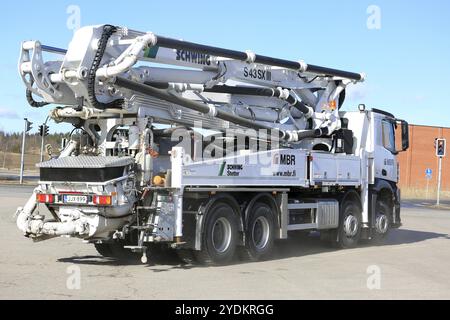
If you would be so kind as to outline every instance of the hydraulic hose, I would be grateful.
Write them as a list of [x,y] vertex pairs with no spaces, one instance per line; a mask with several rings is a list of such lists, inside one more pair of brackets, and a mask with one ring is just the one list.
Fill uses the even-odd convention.
[[[231,122],[241,126],[256,129],[261,129],[274,130],[274,128],[260,124],[220,110],[214,107],[186,99],[170,93],[165,90],[158,89],[151,86],[127,79],[118,76],[113,83],[118,86],[147,95],[185,107],[192,110],[200,112],[204,114],[209,114],[212,116],[222,120]],[[283,132],[275,129],[281,133],[283,137]]]
[[176,104],[201,113],[215,117],[219,119],[233,123],[241,126],[258,130],[259,129],[273,130],[279,133],[280,138],[289,142],[296,142],[302,139],[312,137],[319,137],[323,135],[324,131],[320,129],[314,130],[284,131],[257,123],[223,111],[212,106],[210,106],[194,101],[189,100],[170,93],[165,90],[160,89],[121,77],[116,77],[113,84],[119,87],[134,91]]
[[35,101],[32,95],[32,91],[30,89],[26,89],[26,98],[28,103],[33,107],[38,108],[48,105],[50,103],[45,102],[41,102]]
[[[251,87],[219,85],[210,88],[206,88],[202,91],[213,93],[220,93],[242,95],[250,95],[268,97],[273,97],[285,100],[291,105],[301,112],[308,118],[312,116],[312,109],[296,98],[289,89],[277,88],[276,89],[270,88],[259,88]],[[169,83],[159,82],[145,82],[145,84],[160,89],[169,89]]]
[[105,25],[103,28],[103,32],[101,37],[98,43],[98,48],[89,71],[88,78],[88,103],[95,108],[103,110],[109,108],[121,108],[123,104],[123,99],[118,99],[114,101],[107,103],[102,103],[97,100],[95,90],[96,77],[96,73],[100,65],[102,59],[105,52],[108,41],[111,36],[117,31],[117,27],[110,25]]
[[[204,92],[210,92],[225,93],[245,95],[253,95],[258,96],[273,97],[285,100],[291,105],[297,109],[308,117],[312,116],[311,115],[311,109],[302,102],[293,96],[291,90],[287,89],[277,88],[278,89],[266,88],[238,87],[240,86],[234,87],[228,86],[222,85],[224,86],[214,86],[210,89],[205,89]],[[283,93],[288,91],[288,95]]]

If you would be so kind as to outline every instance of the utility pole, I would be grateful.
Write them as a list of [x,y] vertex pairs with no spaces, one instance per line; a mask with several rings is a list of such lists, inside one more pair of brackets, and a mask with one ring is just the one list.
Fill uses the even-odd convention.
[[20,184],[24,183],[23,182],[24,165],[24,161],[25,147],[26,133],[30,131],[32,128],[32,122],[28,121],[28,119],[24,117],[25,123],[23,134],[22,145],[21,159],[20,174]]

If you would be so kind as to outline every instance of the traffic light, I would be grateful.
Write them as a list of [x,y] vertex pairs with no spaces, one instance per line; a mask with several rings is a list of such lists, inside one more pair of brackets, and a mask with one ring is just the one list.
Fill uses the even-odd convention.
[[47,136],[49,133],[49,127],[46,125],[44,124],[39,126],[39,135],[42,136]]
[[32,128],[32,125],[33,123],[27,120],[29,119],[25,118],[24,119],[26,122],[26,128],[25,132],[29,132]]
[[446,153],[446,139],[436,139],[436,156],[439,157],[445,157]]

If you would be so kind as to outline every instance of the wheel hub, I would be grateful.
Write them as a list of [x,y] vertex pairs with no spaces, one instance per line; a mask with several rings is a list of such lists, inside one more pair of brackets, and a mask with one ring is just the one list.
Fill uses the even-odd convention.
[[344,223],[344,231],[346,236],[349,237],[355,237],[358,232],[358,220],[355,216],[351,215],[350,215],[346,217]]
[[232,235],[231,226],[230,222],[226,219],[222,217],[217,220],[213,227],[212,234],[212,243],[214,248],[217,252],[222,253],[226,251],[229,247],[231,242]]
[[388,228],[388,220],[386,215],[382,214],[379,214],[376,219],[375,226],[376,232],[380,234],[384,234],[387,232]]
[[265,217],[259,216],[255,221],[253,225],[252,232],[252,237],[253,243],[256,249],[261,250],[265,248],[269,240],[270,234],[270,228],[269,223]]

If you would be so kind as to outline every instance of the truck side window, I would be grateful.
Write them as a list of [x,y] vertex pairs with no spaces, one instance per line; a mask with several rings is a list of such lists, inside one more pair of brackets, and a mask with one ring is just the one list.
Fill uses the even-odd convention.
[[396,151],[395,144],[394,128],[391,122],[384,120],[382,122],[382,142],[384,147],[388,150],[394,153]]

